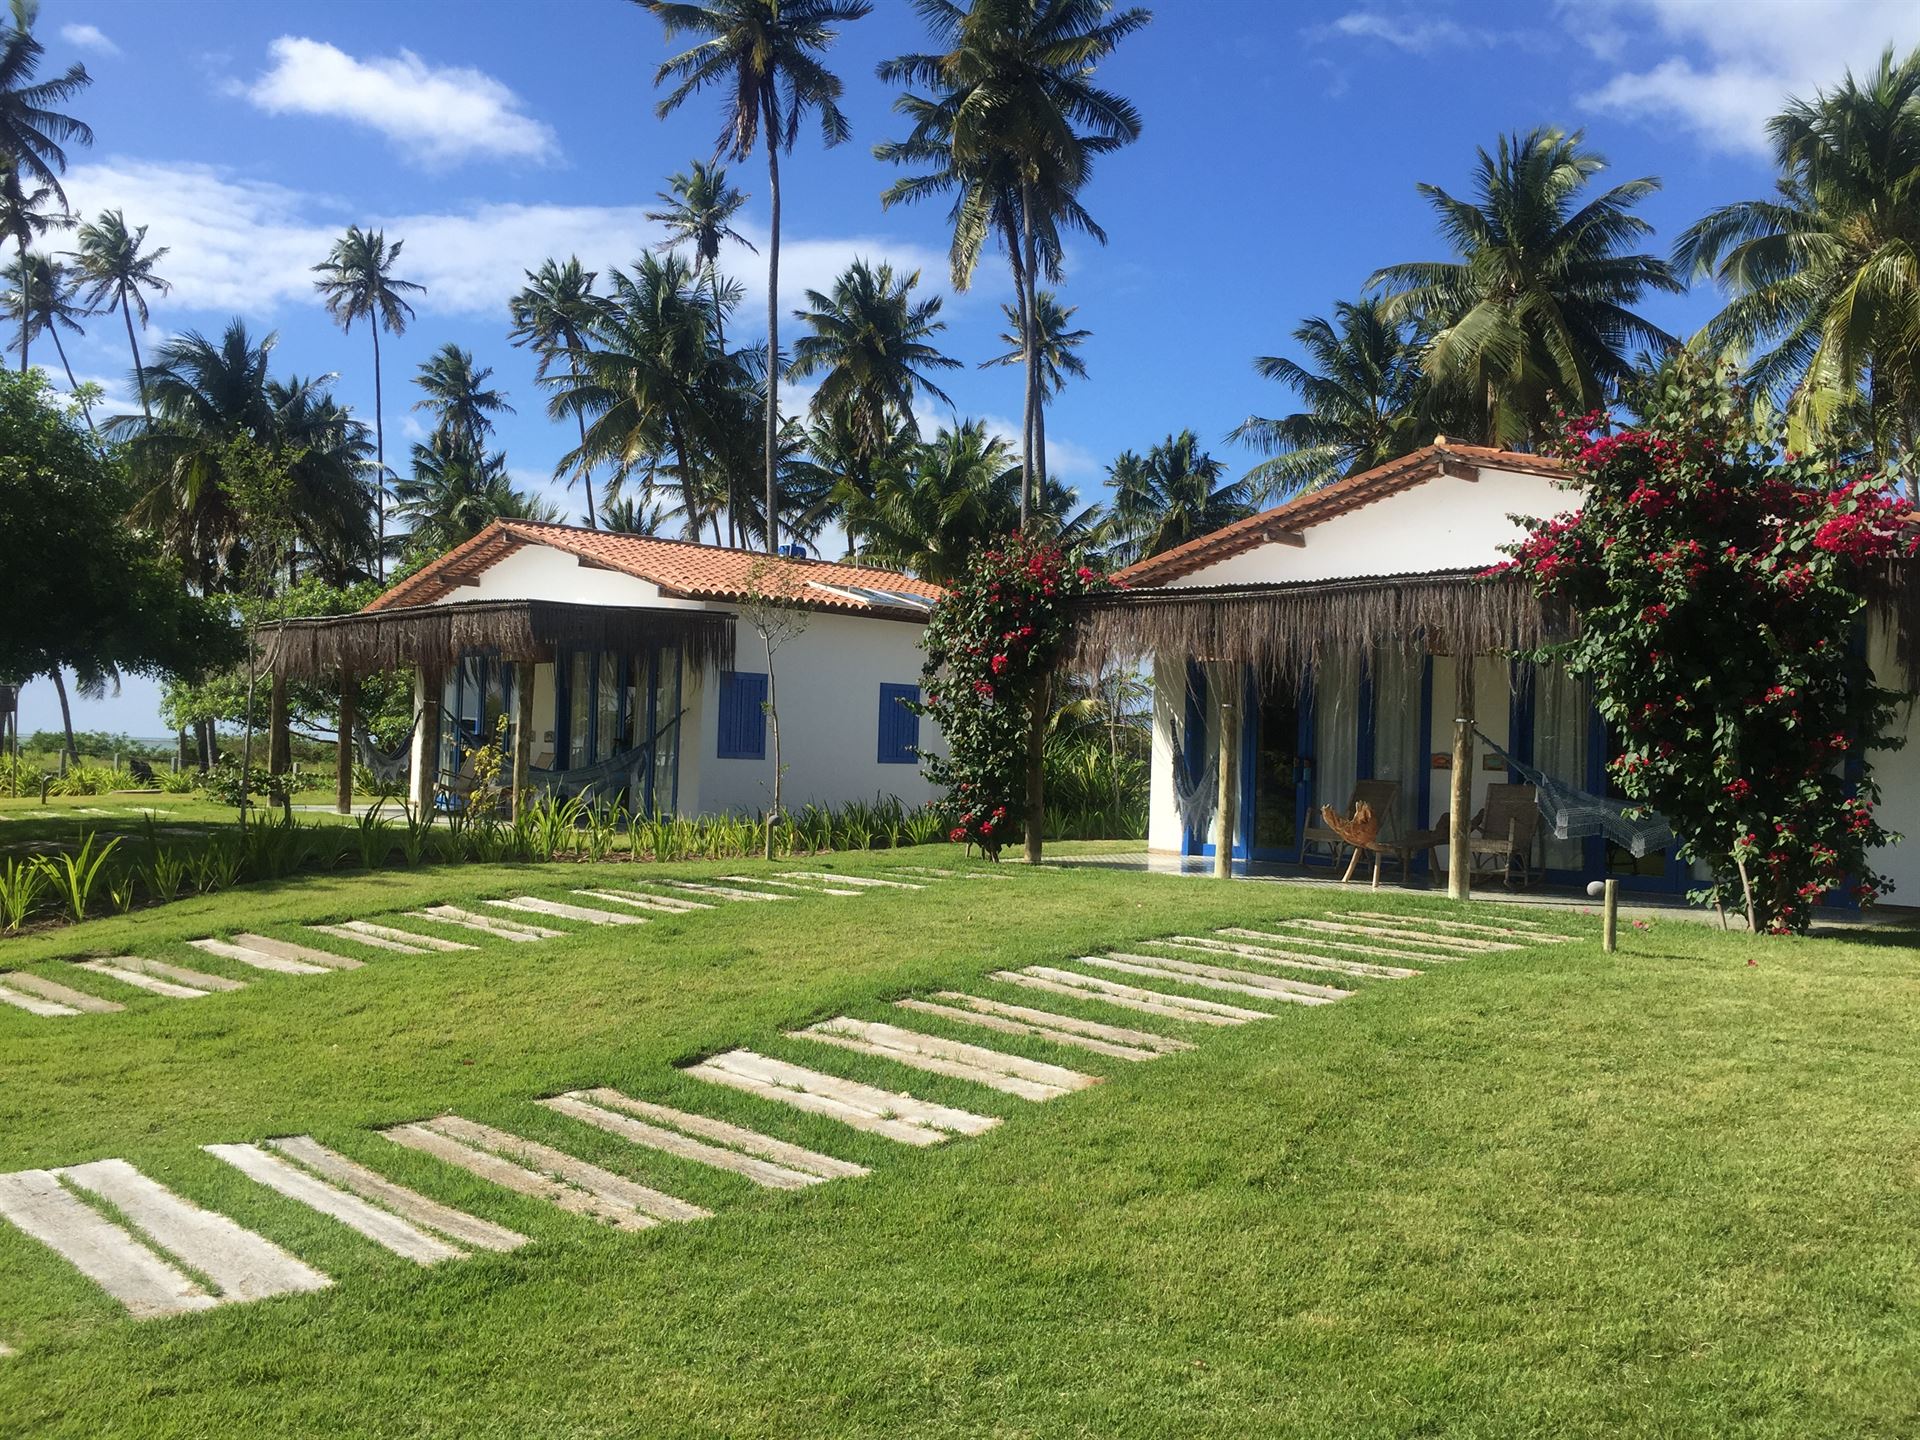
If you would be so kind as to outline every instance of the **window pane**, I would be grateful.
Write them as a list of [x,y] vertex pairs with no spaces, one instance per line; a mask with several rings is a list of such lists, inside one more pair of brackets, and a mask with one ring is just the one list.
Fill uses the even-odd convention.
[[597,667],[595,761],[608,758],[622,747],[619,721],[620,697],[617,654],[602,651],[597,658]]
[[1371,670],[1374,696],[1374,746],[1372,775],[1376,779],[1399,783],[1395,820],[1401,837],[1423,827],[1415,818],[1424,754],[1420,732],[1423,656],[1394,645],[1374,653]]
[[662,646],[657,652],[654,669],[656,677],[652,699],[652,724],[655,728],[652,796],[650,802],[656,814],[672,814],[677,810],[677,759],[680,741],[681,681],[680,651],[677,646]]
[[[1564,667],[1556,664],[1534,668],[1535,704],[1534,765],[1547,775],[1574,787],[1586,789],[1590,725],[1588,694],[1585,685],[1568,674]],[[1550,819],[1541,826],[1546,866],[1553,869],[1579,870],[1583,868],[1583,842],[1554,838]]]
[[568,767],[580,767],[590,762],[589,729],[592,714],[591,657],[588,652],[576,651],[569,654],[569,728]]

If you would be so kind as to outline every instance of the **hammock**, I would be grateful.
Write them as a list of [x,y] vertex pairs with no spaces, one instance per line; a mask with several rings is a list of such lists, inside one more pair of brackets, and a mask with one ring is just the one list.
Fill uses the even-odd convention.
[[[596,792],[607,794],[620,788],[625,789],[630,801],[644,793],[644,779],[650,767],[658,739],[679,722],[684,709],[635,746],[591,764],[563,769],[529,768],[529,788],[540,789],[561,797],[569,797]],[[615,781],[624,781],[624,787],[615,785]]]
[[364,727],[356,727],[354,738],[359,761],[371,771],[376,781],[383,785],[395,785],[407,779],[411,766],[411,741],[420,719],[417,712],[397,748],[384,752],[376,747],[370,734]]
[[1197,777],[1191,773],[1186,760],[1183,737],[1176,734],[1173,755],[1173,780],[1175,805],[1186,833],[1206,838],[1210,832],[1218,802],[1217,757],[1210,757],[1205,767]]
[[1670,847],[1676,840],[1669,824],[1663,817],[1624,802],[1597,796],[1555,778],[1537,768],[1518,761],[1476,728],[1474,734],[1504,763],[1534,787],[1539,810],[1551,825],[1556,839],[1575,840],[1600,835],[1626,849],[1637,859]]

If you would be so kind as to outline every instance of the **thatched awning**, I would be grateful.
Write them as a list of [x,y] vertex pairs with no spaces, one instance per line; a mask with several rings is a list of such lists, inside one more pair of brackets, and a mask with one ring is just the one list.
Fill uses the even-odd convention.
[[1247,665],[1261,675],[1295,677],[1328,654],[1365,655],[1382,648],[1422,648],[1439,653],[1489,653],[1537,646],[1566,634],[1565,614],[1542,604],[1521,579],[1479,579],[1479,572],[1461,571],[1260,585],[1120,590],[1077,601],[1070,659],[1083,668],[1170,655]]
[[271,673],[293,679],[330,678],[345,669],[357,675],[425,667],[444,672],[468,652],[485,652],[515,661],[551,661],[557,649],[635,652],[656,645],[678,645],[695,665],[732,663],[735,616],[728,612],[659,607],[607,606],[540,600],[501,600],[400,607],[341,616],[291,619],[261,629],[261,662]]

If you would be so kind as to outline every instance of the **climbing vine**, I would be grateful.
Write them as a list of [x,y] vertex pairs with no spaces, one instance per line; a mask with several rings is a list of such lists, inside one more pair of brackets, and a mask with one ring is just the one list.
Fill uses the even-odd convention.
[[1068,602],[1108,585],[1092,568],[1053,542],[1014,536],[998,547],[976,551],[960,580],[932,613],[923,641],[927,656],[919,712],[938,723],[948,754],[922,753],[924,774],[945,793],[936,803],[953,841],[975,844],[991,857],[1023,834],[1028,740],[1069,633]]
[[1821,897],[1844,887],[1865,904],[1889,888],[1868,863],[1870,851],[1894,839],[1875,820],[1871,753],[1901,744],[1888,730],[1897,696],[1876,684],[1865,655],[1864,630],[1871,588],[1890,557],[1915,547],[1910,508],[1887,481],[1837,449],[1791,454],[1753,420],[1751,396],[1701,361],[1686,355],[1664,365],[1631,399],[1640,422],[1618,427],[1599,411],[1570,422],[1563,450],[1581,507],[1531,526],[1505,566],[1578,614],[1578,637],[1551,651],[1587,682],[1620,750],[1608,762],[1618,790],[1669,819],[1684,856],[1711,865],[1716,898],[1745,906],[1756,927],[1775,933],[1804,932]]

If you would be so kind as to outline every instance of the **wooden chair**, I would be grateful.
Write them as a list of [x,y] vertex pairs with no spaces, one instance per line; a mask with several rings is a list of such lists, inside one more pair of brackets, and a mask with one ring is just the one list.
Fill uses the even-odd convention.
[[1372,886],[1377,889],[1383,864],[1388,857],[1398,861],[1403,882],[1409,875],[1412,856],[1420,847],[1417,837],[1404,836],[1398,819],[1399,781],[1365,780],[1356,783],[1345,817],[1322,810],[1322,826],[1309,825],[1304,834],[1305,844],[1331,845],[1332,856],[1337,862],[1341,845],[1353,850],[1341,883],[1350,881],[1364,852],[1374,855]]
[[1475,874],[1500,874],[1508,887],[1512,888],[1515,868],[1520,871],[1523,885],[1531,885],[1531,859],[1540,820],[1535,787],[1529,784],[1507,783],[1489,785],[1485,805],[1472,827],[1469,849]]

